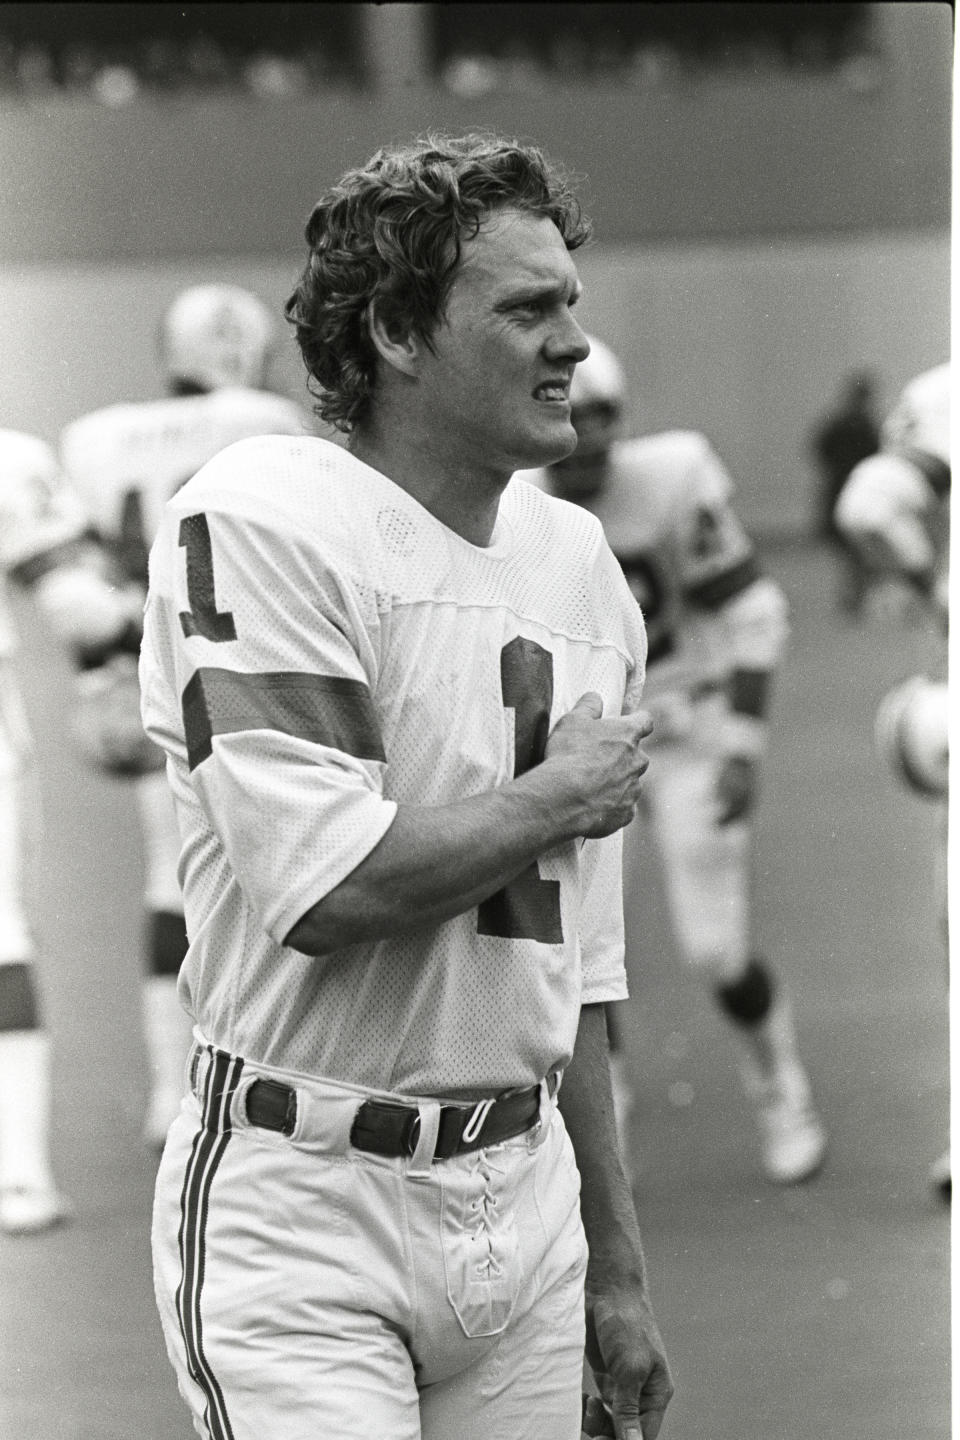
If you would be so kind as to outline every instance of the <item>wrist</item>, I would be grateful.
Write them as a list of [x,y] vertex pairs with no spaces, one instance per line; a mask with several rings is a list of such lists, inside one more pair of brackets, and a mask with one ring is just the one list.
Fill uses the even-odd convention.
[[552,758],[548,756],[541,763],[509,783],[508,787],[528,806],[542,827],[544,849],[573,840],[583,834],[587,824],[587,808],[571,783],[569,769],[560,758]]
[[606,1293],[619,1287],[646,1290],[647,1283],[646,1268],[643,1254],[638,1242],[633,1244],[626,1236],[622,1244],[598,1250],[591,1246],[585,1280],[586,1295]]

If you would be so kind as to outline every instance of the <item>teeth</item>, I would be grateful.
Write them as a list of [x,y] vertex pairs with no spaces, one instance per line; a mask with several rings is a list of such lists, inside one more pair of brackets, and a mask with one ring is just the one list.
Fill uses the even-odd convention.
[[544,385],[539,387],[536,393],[540,398],[554,400],[562,400],[566,399],[566,390],[564,386],[550,385]]

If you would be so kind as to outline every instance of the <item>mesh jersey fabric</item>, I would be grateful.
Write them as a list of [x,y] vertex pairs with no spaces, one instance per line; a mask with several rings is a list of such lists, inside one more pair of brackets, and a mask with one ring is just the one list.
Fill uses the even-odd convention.
[[282,946],[292,926],[367,855],[391,825],[398,804],[437,805],[488,791],[537,759],[545,731],[589,689],[602,694],[606,714],[634,710],[641,699],[646,645],[642,617],[595,519],[524,484],[508,485],[490,546],[480,549],[461,539],[391,481],[326,440],[247,440],[224,451],[169,502],[153,551],[141,672],[147,732],[165,748],[183,839],[181,869],[191,946],[180,977],[183,998],[207,1039],[265,1065],[411,1095],[496,1090],[532,1084],[571,1057],[581,1003],[625,997],[620,837],[557,846],[526,881],[543,913],[521,934],[503,934],[503,905],[476,908],[430,930],[347,947],[315,960]]
[[55,455],[48,445],[35,436],[0,428],[0,659],[10,655],[16,644],[5,584],[6,575],[37,560],[80,536],[86,523],[82,508],[63,483]]
[[[676,430],[615,442],[610,451],[604,487],[581,502],[598,519],[644,613],[649,645],[646,701],[687,693],[705,684],[721,683],[730,671],[735,647],[738,664],[750,664],[749,640],[731,634],[722,611],[723,600],[756,571],[755,549],[732,507],[734,488],[731,476],[705,437],[696,432]],[[549,474],[544,471],[518,472],[512,483],[523,479],[550,491]],[[757,662],[767,665],[770,642],[764,635]]]

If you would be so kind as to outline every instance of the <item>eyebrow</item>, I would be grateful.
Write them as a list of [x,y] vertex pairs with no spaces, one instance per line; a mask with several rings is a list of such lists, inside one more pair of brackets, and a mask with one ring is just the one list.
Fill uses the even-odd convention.
[[498,299],[497,304],[498,308],[505,308],[531,300],[568,297],[573,301],[579,300],[583,292],[583,284],[577,278],[569,288],[565,281],[530,281],[526,283],[519,282]]

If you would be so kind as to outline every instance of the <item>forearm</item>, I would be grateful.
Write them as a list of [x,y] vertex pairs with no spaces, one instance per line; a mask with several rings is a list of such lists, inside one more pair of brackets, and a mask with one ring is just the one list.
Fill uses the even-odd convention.
[[361,863],[303,916],[286,937],[285,944],[308,955],[320,955],[345,945],[435,926],[471,909],[525,870],[540,854],[578,834],[577,806],[556,785],[557,767],[541,766],[516,780],[463,801],[436,807],[400,805],[388,831]]
[[611,1093],[608,1043],[603,1005],[587,1005],[582,1008],[574,1057],[564,1073],[558,1101],[575,1153],[581,1177],[581,1212],[590,1252],[588,1290],[593,1282],[602,1287],[607,1281],[637,1282],[646,1288],[646,1271],[641,1239],[629,1183],[621,1161]]

